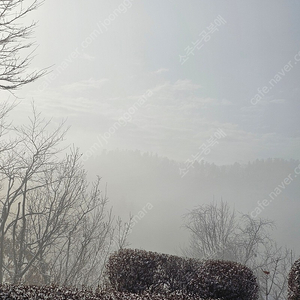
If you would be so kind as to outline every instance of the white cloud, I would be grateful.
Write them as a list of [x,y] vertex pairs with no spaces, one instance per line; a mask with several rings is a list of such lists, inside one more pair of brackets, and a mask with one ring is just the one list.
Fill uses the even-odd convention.
[[168,72],[170,70],[166,68],[161,68],[151,73],[156,74],[160,74],[166,72]]
[[196,90],[201,88],[201,85],[195,84],[191,82],[193,81],[186,79],[184,80],[177,80],[174,85],[174,89],[179,90]]
[[89,79],[76,82],[63,86],[62,89],[66,91],[77,92],[81,92],[87,90],[94,89],[98,89],[102,87],[105,83],[109,81],[109,79],[105,78],[100,79],[96,80],[96,79],[91,78]]
[[[225,162],[244,161],[265,155],[266,151],[271,155],[282,151],[283,142],[275,135],[266,136],[262,131],[256,129],[262,126],[261,121],[268,106],[274,103],[283,103],[282,99],[264,99],[256,105],[252,105],[248,102],[245,108],[225,98],[218,99],[211,97],[201,96],[202,88],[200,84],[188,79],[180,79],[173,81],[164,81],[159,74],[166,71],[151,73],[143,73],[133,85],[131,79],[124,85],[124,79],[107,80],[108,78],[83,80],[69,84],[55,90],[50,88],[36,97],[43,106],[43,110],[49,115],[68,117],[71,125],[77,128],[82,128],[82,132],[88,131],[90,136],[101,134],[105,132],[128,110],[148,88],[154,93],[134,114],[126,126],[122,127],[112,136],[107,147],[112,149],[116,147],[133,149],[150,150],[174,159],[186,160],[220,127],[228,136],[216,146],[206,159],[220,163]],[[75,135],[79,139],[87,139],[87,137]],[[253,124],[257,125],[254,129]]]

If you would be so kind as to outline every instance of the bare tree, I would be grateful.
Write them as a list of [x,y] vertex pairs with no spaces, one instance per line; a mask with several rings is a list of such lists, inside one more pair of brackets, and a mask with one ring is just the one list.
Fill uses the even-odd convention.
[[270,236],[270,231],[274,226],[273,222],[268,220],[257,218],[259,219],[254,219],[248,215],[241,215],[238,224],[236,232],[235,245],[235,256],[238,261],[249,266],[253,267],[257,265],[257,261],[262,261],[262,255],[268,252],[272,248],[274,243]]
[[[54,282],[58,284],[69,285],[94,285],[100,281],[102,263],[100,262],[105,252],[104,246],[112,237],[113,228],[112,223],[111,211],[106,209],[108,201],[106,195],[102,195],[100,188],[100,178],[95,182],[89,192],[87,192],[88,186],[83,173],[74,176],[72,175],[73,163],[76,163],[80,156],[76,151],[71,159],[70,169],[66,173],[67,177],[64,176],[59,184],[43,190],[37,207],[33,207],[37,202],[34,196],[31,202],[32,206],[31,213],[33,235],[36,242],[41,240],[47,227],[57,227],[57,231],[50,242],[43,256],[47,260],[48,270],[41,270],[47,280],[47,283]],[[70,178],[74,180],[67,192],[65,188]],[[39,231],[35,230],[38,224]],[[42,215],[37,213],[43,211]],[[54,216],[49,218],[50,214]],[[59,221],[58,226],[55,225]],[[39,229],[43,226],[42,230]]]
[[235,232],[237,228],[235,212],[230,210],[229,205],[221,201],[220,206],[214,204],[202,205],[189,212],[185,217],[186,221],[185,226],[191,233],[190,245],[187,255],[200,258],[212,258],[217,257],[230,260],[233,255],[232,251],[234,248],[236,236]]
[[16,103],[15,102],[9,103],[9,101],[4,101],[0,103],[0,153],[7,150],[12,148],[15,145],[10,144],[8,141],[3,139],[3,137],[7,134],[11,124],[7,122],[7,118],[9,113],[16,105]]
[[27,214],[26,210],[27,196],[28,192],[35,189],[46,185],[47,183],[41,175],[46,172],[51,172],[57,163],[56,154],[60,152],[56,147],[63,138],[65,133],[60,126],[49,134],[45,133],[49,123],[42,120],[38,114],[34,111],[33,117],[30,121],[30,125],[14,129],[12,133],[15,137],[14,147],[2,152],[0,159],[0,173],[2,186],[5,186],[6,192],[1,195],[0,202],[2,206],[2,210],[0,230],[0,282],[3,282],[3,273],[5,269],[4,252],[3,253],[5,237],[9,234],[15,236],[12,241],[15,245],[16,241],[17,226],[20,228],[19,239],[20,250],[19,257],[14,257],[15,271],[16,281],[18,276],[24,256],[24,250],[26,227],[26,220]]
[[114,243],[116,250],[122,249],[130,245],[129,244],[127,240],[127,239],[130,232],[133,216],[131,214],[129,217],[129,221],[124,223],[120,217],[117,218],[116,223],[115,231]]
[[[274,226],[272,221],[261,219],[254,219],[247,215],[237,215],[234,210],[230,209],[229,204],[222,202],[218,203],[207,204],[199,206],[185,215],[185,226],[191,235],[189,248],[183,250],[183,254],[202,259],[224,259],[239,262],[248,266],[254,271],[259,281],[260,291],[260,298],[264,300],[264,295],[270,295],[276,300],[282,299],[282,296],[286,294],[287,286],[286,278],[290,268],[290,261],[289,250],[280,248],[271,238],[270,231]],[[266,287],[266,279],[268,279],[268,287]],[[269,271],[269,276],[265,276]]]
[[[104,264],[110,250],[106,245],[111,244],[113,240],[115,231],[111,209],[107,208],[108,200],[106,194],[101,191],[99,177],[92,186],[88,184],[87,175],[80,160],[81,156],[77,149],[73,149],[63,158],[61,144],[66,133],[62,124],[51,130],[52,123],[43,119],[33,106],[33,115],[30,119],[29,125],[8,128],[10,134],[13,138],[14,147],[6,147],[0,157],[0,183],[2,187],[0,194],[0,207],[1,211],[0,230],[0,283],[6,281],[16,283],[25,281],[32,283],[47,283],[54,282],[67,285],[97,285],[101,278]],[[126,243],[126,231],[122,237],[122,244]],[[117,225],[122,226],[119,220]]]
[[255,272],[258,279],[259,277],[260,289],[260,298],[263,299],[270,296],[270,299],[278,300],[285,299],[287,295],[288,283],[288,275],[295,257],[290,249],[278,247],[275,242],[272,247],[270,247],[265,253],[265,257],[261,259],[264,263],[263,268],[256,267]]
[[36,25],[36,21],[28,25],[20,25],[24,22],[24,18],[31,12],[39,7],[43,1],[34,0],[28,6],[26,0],[5,0],[0,2],[0,89],[7,90],[13,90],[23,85],[34,81],[45,74],[45,70],[28,72],[28,66],[33,57],[34,50],[29,50],[33,48],[35,43],[28,41],[31,36]]

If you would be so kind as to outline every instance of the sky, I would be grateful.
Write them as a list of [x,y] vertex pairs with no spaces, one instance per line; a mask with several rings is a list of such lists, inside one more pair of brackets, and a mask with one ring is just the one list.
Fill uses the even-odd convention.
[[282,1],[277,0],[253,1],[192,0],[188,1],[171,0],[159,1],[115,0],[65,1],[49,0],[29,16],[39,22],[33,37],[37,46],[31,69],[49,68],[49,74],[14,93],[21,101],[12,114],[16,122],[24,122],[30,114],[32,100],[41,112],[55,124],[63,118],[70,127],[67,138],[68,143],[80,147],[83,154],[83,162],[92,173],[96,173],[97,159],[102,150],[128,149],[149,152],[184,162],[197,153],[204,144],[211,149],[204,159],[219,165],[246,162],[264,158],[300,159],[300,104],[299,100],[300,58],[300,2],[296,0]]
[[[137,149],[151,152],[177,160],[184,161],[192,155],[220,129],[226,134],[204,159],[219,164],[238,162],[243,163],[258,158],[279,157],[288,159],[300,157],[299,100],[300,50],[299,1],[198,1],[138,1],[134,0],[112,1],[90,1],[88,6],[85,2],[65,0],[58,2],[48,1],[30,16],[39,22],[34,37],[38,46],[31,67],[36,68],[49,67],[50,74],[15,93],[24,99],[18,111],[30,110],[30,103],[34,100],[38,108],[50,117],[67,118],[67,124],[71,126],[69,140],[79,146],[86,155],[86,159],[94,157],[103,149]],[[136,101],[148,92],[149,96],[142,104]],[[98,141],[98,149],[90,148]]]

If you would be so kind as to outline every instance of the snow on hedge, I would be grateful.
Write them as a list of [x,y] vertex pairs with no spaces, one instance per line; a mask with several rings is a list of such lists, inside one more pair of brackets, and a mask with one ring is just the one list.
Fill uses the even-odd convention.
[[134,249],[122,249],[110,256],[107,266],[106,273],[112,288],[120,292],[127,292],[139,294],[147,292],[154,294],[165,294],[165,299],[174,299],[168,297],[177,293],[188,296],[206,299],[225,299],[253,300],[258,299],[258,286],[256,278],[251,270],[245,266],[238,263],[218,260],[210,260],[200,261],[193,259]]
[[294,263],[289,274],[288,283],[288,300],[299,300],[300,298],[300,259],[299,259],[294,262]]
[[0,299],[11,300],[22,300],[26,299],[31,300],[35,299],[42,300],[167,300],[202,300],[197,297],[191,297],[178,293],[179,294],[168,295],[168,298],[164,295],[156,295],[147,293],[141,294],[136,294],[130,293],[120,292],[113,290],[103,290],[93,291],[86,289],[80,289],[63,287],[51,286],[37,286],[15,285],[0,285]]

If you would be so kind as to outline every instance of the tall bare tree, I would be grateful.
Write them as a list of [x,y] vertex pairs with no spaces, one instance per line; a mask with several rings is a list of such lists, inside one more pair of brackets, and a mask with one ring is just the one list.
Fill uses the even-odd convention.
[[237,228],[236,217],[235,212],[230,210],[230,206],[222,201],[219,206],[215,204],[201,205],[189,212],[185,217],[185,226],[191,234],[190,245],[188,254],[195,257],[202,258],[211,257],[209,258],[219,257],[226,259],[231,259],[234,254],[232,252],[234,248],[236,236],[235,232]]
[[[289,250],[278,247],[271,237],[270,230],[274,227],[273,222],[262,219],[254,219],[247,215],[238,215],[228,204],[221,201],[220,203],[205,204],[197,207],[185,215],[185,226],[191,234],[189,247],[183,250],[183,254],[201,259],[222,259],[240,262],[250,267],[255,273],[259,281],[261,300],[267,294],[272,296],[276,300],[282,299],[282,296],[286,294],[287,284],[286,279],[291,264],[290,261]],[[266,279],[268,279],[268,287],[266,287]],[[266,273],[269,273],[269,277],[266,277]]]
[[[121,226],[120,223],[114,224],[111,210],[107,208],[108,200],[105,193],[100,190],[100,177],[92,185],[88,184],[87,175],[81,162],[81,156],[77,149],[73,149],[63,157],[62,142],[66,133],[63,123],[57,127],[53,127],[50,121],[45,121],[33,106],[33,115],[29,120],[29,124],[17,127],[7,126],[9,134],[7,138],[1,137],[0,141],[5,146],[0,156],[0,210],[1,214],[0,225],[0,282],[14,282],[46,283],[55,282],[59,284],[76,285],[84,284],[89,285],[97,285],[101,278],[104,264],[110,250],[107,246],[111,244],[114,238],[115,226]],[[126,242],[126,236],[122,236],[122,243]]]
[[13,90],[23,85],[34,81],[45,74],[45,70],[28,72],[28,67],[33,57],[34,49],[34,42],[29,41],[37,22],[33,22],[28,25],[21,25],[25,23],[24,18],[40,6],[43,1],[35,0],[28,4],[28,1],[22,0],[4,0],[0,2],[0,89],[7,90]]
[[1,216],[0,233],[0,282],[3,282],[3,276],[6,266],[5,267],[4,248],[5,238],[8,234],[12,235],[13,248],[17,244],[16,236],[18,231],[19,255],[14,257],[14,264],[15,268],[14,273],[15,281],[19,277],[23,263],[25,253],[24,249],[27,225],[27,215],[26,206],[29,192],[47,185],[47,181],[43,174],[50,172],[55,168],[58,162],[56,156],[60,152],[56,148],[65,135],[65,131],[60,126],[50,133],[46,134],[49,123],[41,119],[39,114],[34,110],[33,116],[30,120],[30,125],[17,128],[10,129],[10,136],[13,136],[13,142],[9,141],[8,144],[14,143],[14,147],[5,147],[5,151],[2,152],[0,158],[0,175],[2,185],[6,192],[1,195],[0,201],[2,212]]

